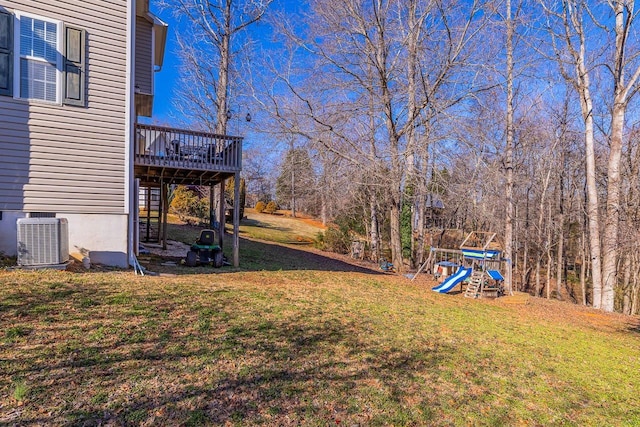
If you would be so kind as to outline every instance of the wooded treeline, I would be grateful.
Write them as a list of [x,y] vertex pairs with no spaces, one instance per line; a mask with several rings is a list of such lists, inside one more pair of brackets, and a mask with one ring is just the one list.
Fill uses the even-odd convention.
[[[446,228],[497,232],[505,247],[512,247],[513,289],[551,298],[564,298],[606,310],[634,314],[640,311],[640,253],[638,249],[640,216],[640,164],[637,92],[640,73],[640,41],[633,1],[588,2],[575,0],[533,1],[311,0],[294,8],[270,4],[257,30],[247,37],[253,40],[251,59],[231,71],[231,77],[252,83],[243,95],[252,97],[252,108],[260,111],[258,125],[265,140],[282,142],[282,159],[267,185],[259,148],[247,151],[253,155],[245,161],[249,192],[252,187],[251,177],[259,177],[260,197],[277,196],[282,205],[309,211],[367,241],[369,254],[375,262],[389,253],[396,268],[417,267],[426,258],[434,231]],[[221,0],[241,8],[243,1]],[[251,70],[250,79],[238,70]]]

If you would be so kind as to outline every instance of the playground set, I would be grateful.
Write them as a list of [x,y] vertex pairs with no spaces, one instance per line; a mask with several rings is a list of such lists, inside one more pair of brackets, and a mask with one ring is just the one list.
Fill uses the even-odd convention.
[[504,278],[500,272],[507,261],[501,258],[501,251],[498,244],[494,241],[496,233],[473,231],[467,236],[457,249],[448,249],[432,247],[428,258],[415,275],[414,279],[424,269],[433,273],[435,278],[442,281],[431,290],[441,293],[448,293],[459,285],[461,293],[465,284],[464,297],[477,298],[496,298],[504,294],[503,282]]

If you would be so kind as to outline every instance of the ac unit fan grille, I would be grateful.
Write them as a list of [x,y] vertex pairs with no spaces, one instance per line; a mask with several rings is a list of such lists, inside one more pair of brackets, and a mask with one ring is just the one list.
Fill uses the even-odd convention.
[[68,227],[67,220],[63,218],[27,218],[18,220],[18,264],[24,266],[49,265],[61,264],[69,260],[68,239]]

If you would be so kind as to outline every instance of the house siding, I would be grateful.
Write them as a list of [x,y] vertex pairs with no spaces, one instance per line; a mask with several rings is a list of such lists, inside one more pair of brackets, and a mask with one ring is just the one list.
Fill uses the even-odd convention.
[[86,30],[87,92],[86,107],[42,103],[0,96],[0,148],[3,154],[0,158],[0,210],[6,211],[93,214],[125,214],[125,190],[126,80],[126,44],[127,0],[40,1],[0,1],[0,6],[11,12],[18,11],[60,21],[68,25]]
[[144,94],[153,94],[153,57],[152,52],[153,48],[153,25],[149,21],[139,15],[136,19],[136,42],[135,75],[136,85],[140,92]]

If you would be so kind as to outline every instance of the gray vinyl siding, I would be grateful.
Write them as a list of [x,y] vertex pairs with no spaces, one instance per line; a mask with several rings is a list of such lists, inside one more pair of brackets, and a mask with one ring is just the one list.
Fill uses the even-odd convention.
[[127,0],[59,0],[53,1],[31,0],[1,0],[0,5],[12,12],[18,11],[60,21],[68,25],[86,30],[87,92],[87,107],[41,103],[0,96],[0,206],[0,210],[13,210],[29,212],[125,213],[125,138],[127,131],[125,126],[126,102],[126,32]]
[[152,24],[147,20],[138,16],[136,19],[136,44],[135,73],[136,85],[142,94],[153,94],[153,57],[152,52],[153,40],[152,36],[153,28]]

